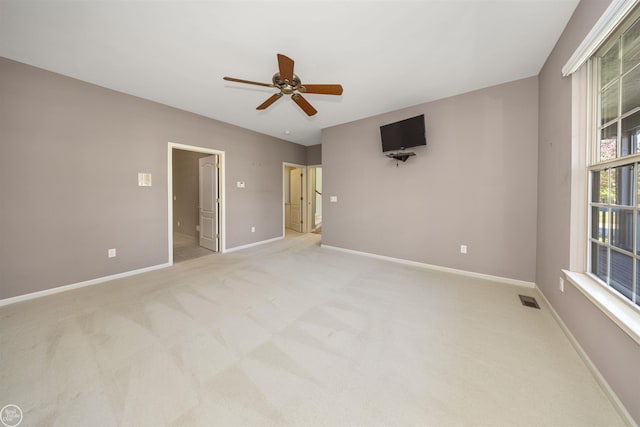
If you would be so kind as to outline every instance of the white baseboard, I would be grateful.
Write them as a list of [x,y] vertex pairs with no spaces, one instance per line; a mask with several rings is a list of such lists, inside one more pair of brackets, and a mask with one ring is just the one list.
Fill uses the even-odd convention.
[[278,237],[261,241],[235,247],[226,249],[224,252],[225,253],[235,252],[257,246],[273,242],[284,239],[284,236],[280,236]]
[[626,409],[613,390],[592,361],[561,318],[550,303],[542,291],[536,286],[538,292],[549,308],[550,312],[569,340],[572,345],[593,375],[605,394],[610,400],[620,415],[629,427],[638,427],[638,425]]
[[4,299],[0,299],[0,307],[20,302],[42,297],[68,291],[71,290],[103,283],[109,281],[131,276],[164,268],[171,266],[171,263],[165,263],[153,266],[107,276],[67,285],[30,293]]
[[344,252],[368,257],[388,261],[432,270],[439,271],[491,281],[496,282],[530,288],[536,288],[535,283],[521,280],[502,277],[445,267],[407,260],[364,252],[322,244],[320,247]]

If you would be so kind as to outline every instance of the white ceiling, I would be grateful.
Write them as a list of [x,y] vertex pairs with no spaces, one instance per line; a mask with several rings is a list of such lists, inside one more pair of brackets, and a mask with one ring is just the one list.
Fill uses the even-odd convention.
[[[320,144],[321,129],[350,121],[537,74],[576,7],[578,0],[540,0],[312,1],[308,0],[286,1],[62,1],[0,0],[0,55],[18,61],[304,145]],[[277,69],[277,52],[295,59],[295,71],[304,83],[341,83],[344,88],[343,96],[304,95],[320,113],[309,118],[286,96],[263,112],[254,109],[277,90],[228,82],[222,80],[223,75],[268,83]]]

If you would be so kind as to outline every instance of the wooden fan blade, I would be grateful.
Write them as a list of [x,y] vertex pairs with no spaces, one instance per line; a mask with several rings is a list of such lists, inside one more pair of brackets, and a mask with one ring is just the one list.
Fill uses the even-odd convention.
[[294,93],[291,97],[296,104],[309,116],[314,116],[317,112],[313,106],[301,95],[297,93]]
[[286,56],[281,54],[277,54],[279,69],[280,78],[283,80],[288,80],[289,83],[293,82],[294,71],[294,61]]
[[264,83],[251,81],[245,80],[229,77],[223,77],[224,80],[234,82],[249,84],[262,86],[269,87],[276,87],[272,84]]
[[282,97],[282,93],[276,93],[269,98],[255,109],[259,110],[264,110],[276,101]]
[[297,89],[303,93],[319,94],[340,95],[343,93],[343,89],[341,85],[337,84],[304,84]]

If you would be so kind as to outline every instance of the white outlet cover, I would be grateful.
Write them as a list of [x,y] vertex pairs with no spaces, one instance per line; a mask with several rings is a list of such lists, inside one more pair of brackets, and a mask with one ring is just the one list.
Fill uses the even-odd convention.
[[116,249],[114,248],[112,249],[108,249],[108,257],[111,258],[116,257]]
[[330,202],[336,203],[337,201],[337,196],[330,196]]

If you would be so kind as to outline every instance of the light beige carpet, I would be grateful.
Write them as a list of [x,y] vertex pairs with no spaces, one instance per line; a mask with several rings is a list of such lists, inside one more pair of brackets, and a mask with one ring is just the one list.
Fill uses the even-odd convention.
[[24,411],[23,426],[387,426],[587,426],[618,426],[622,421],[540,299],[542,311],[521,306],[518,293],[535,294],[533,290],[399,265],[320,248],[318,235],[308,234],[230,254],[218,254],[180,263],[171,268],[0,308],[0,406],[13,402]]

